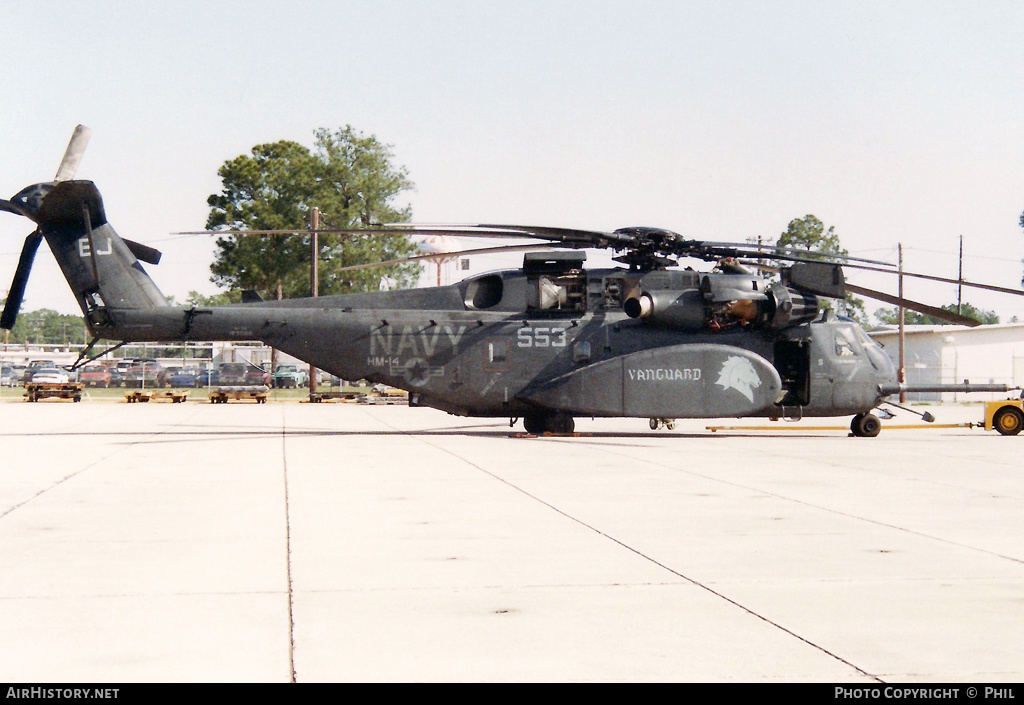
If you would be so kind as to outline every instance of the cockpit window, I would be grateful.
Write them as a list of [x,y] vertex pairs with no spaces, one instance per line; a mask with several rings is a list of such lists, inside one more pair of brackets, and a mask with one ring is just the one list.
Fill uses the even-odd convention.
[[835,349],[836,355],[840,357],[853,356],[857,355],[856,340],[856,336],[851,328],[845,327],[838,327],[835,333]]
[[865,348],[878,345],[877,341],[873,339],[861,328],[858,326],[854,328],[857,339],[861,344]]

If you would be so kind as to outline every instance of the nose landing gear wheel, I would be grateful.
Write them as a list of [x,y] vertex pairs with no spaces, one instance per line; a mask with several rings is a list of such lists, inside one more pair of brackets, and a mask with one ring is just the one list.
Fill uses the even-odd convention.
[[861,437],[876,437],[879,433],[881,429],[881,424],[879,419],[872,414],[858,414],[852,419],[850,428],[854,436]]

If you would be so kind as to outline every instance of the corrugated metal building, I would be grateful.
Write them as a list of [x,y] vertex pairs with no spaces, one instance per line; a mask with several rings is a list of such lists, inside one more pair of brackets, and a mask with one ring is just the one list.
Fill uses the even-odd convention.
[[[951,384],[968,380],[975,383],[1003,383],[1017,387],[1024,387],[1024,323],[1010,323],[972,327],[945,325],[905,325],[904,355],[906,380],[908,384]],[[962,394],[919,393],[906,396],[911,401],[966,401],[1004,398],[1006,394],[986,394],[982,393]],[[899,338],[897,326],[874,329],[869,334],[882,345],[892,361],[898,366],[899,354]]]

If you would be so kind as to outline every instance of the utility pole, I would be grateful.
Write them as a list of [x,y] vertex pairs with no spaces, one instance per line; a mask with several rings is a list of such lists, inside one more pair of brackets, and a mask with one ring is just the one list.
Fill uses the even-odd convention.
[[318,297],[318,239],[319,217],[319,211],[318,207],[313,207],[311,218],[311,263],[310,267],[311,275],[311,297]]
[[[311,215],[311,261],[310,268],[311,286],[310,293],[311,297],[318,297],[318,239],[319,219],[320,213],[318,207],[313,207]],[[317,390],[317,379],[318,369],[310,362],[309,371],[309,392],[311,397]]]
[[959,250],[958,288],[957,313],[961,314],[962,296],[963,266],[963,237],[961,233],[960,237]]
[[[902,385],[905,381],[905,310],[902,303],[904,295],[903,284],[903,257],[902,244],[898,243],[898,267],[899,271],[898,282],[898,296],[900,300],[898,321],[899,341],[899,347],[898,382]],[[906,403],[906,393],[901,390],[899,397],[901,403]]]

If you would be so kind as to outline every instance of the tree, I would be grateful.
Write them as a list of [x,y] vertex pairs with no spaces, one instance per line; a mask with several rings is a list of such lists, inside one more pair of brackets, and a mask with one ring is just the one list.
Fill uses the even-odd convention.
[[[251,156],[242,155],[224,164],[219,171],[223,187],[222,193],[209,196],[208,203],[212,209],[206,224],[209,229],[225,228],[235,230],[301,230],[307,226],[309,202],[314,194],[313,159],[306,148],[294,142],[281,142],[254,146]],[[213,282],[229,288],[262,290],[266,298],[283,298],[285,291],[285,282],[302,263],[303,235],[246,236],[226,235],[217,239],[217,251],[211,269]]]
[[[51,309],[40,309],[32,311],[21,311],[13,328],[2,336],[5,342],[13,344],[35,344],[61,346],[69,344],[78,344],[86,342],[87,334],[81,315],[63,314]],[[6,300],[0,298],[0,309]]]
[[826,232],[823,222],[810,213],[803,218],[791,220],[786,231],[782,233],[776,243],[777,247],[809,253],[829,254],[844,257],[849,254],[841,245],[838,237],[835,233],[834,226],[830,226]]
[[[321,228],[348,229],[409,220],[410,209],[395,209],[390,203],[397,195],[413,187],[404,168],[393,166],[390,147],[347,126],[333,133],[326,129],[316,130],[315,153],[295,142],[285,141],[254,146],[250,153],[225,162],[218,172],[222,180],[222,192],[209,197],[210,212],[206,228],[230,230],[308,230],[312,208],[321,210]],[[308,295],[310,290],[310,235],[304,234],[248,235],[224,234],[217,239],[212,281],[228,289],[254,289],[265,299]],[[419,264],[340,272],[344,266],[403,258],[417,253],[415,246],[402,235],[343,236],[319,234],[320,294],[374,290],[386,285],[409,286],[419,277]]]
[[[826,229],[822,221],[813,215],[808,213],[804,218],[790,220],[786,231],[782,233],[776,242],[776,246],[810,258],[820,255],[831,255],[842,258],[848,256],[848,251],[843,248],[833,226]],[[863,300],[847,294],[846,298],[839,302],[839,309],[842,314],[852,318],[862,325],[868,324],[868,317]],[[825,308],[831,308],[827,302],[822,302]]]
[[[399,194],[414,187],[405,168],[392,166],[390,147],[381,143],[373,136],[365,136],[347,126],[332,133],[324,127],[316,131],[316,156],[320,181],[317,196],[323,222],[328,229],[366,228],[382,224],[408,222],[411,216],[411,208],[396,209],[390,204]],[[421,264],[413,263],[387,268],[340,271],[344,267],[365,263],[380,262],[420,253],[404,234],[381,234],[372,236],[348,237],[325,234],[319,242],[325,265],[320,268],[320,286],[325,292],[367,291],[379,289],[385,282],[393,287],[411,287],[421,274]],[[308,283],[308,267],[302,273]]]
[[196,291],[190,290],[186,298],[186,305],[196,307],[206,307],[228,305],[242,302],[242,292],[239,290],[235,290],[217,293],[209,296],[203,295]]
[[[958,307],[956,303],[940,306],[944,310],[949,311],[973,318],[984,324],[994,324],[999,323],[999,316],[993,311],[979,309],[968,303],[963,303]],[[953,325],[948,321],[939,319],[929,315],[913,311],[905,310],[904,315],[904,323],[910,325]],[[894,307],[890,309],[880,309],[874,312],[875,317],[881,324],[897,325],[899,320],[899,307]]]

